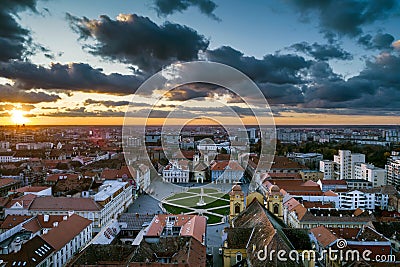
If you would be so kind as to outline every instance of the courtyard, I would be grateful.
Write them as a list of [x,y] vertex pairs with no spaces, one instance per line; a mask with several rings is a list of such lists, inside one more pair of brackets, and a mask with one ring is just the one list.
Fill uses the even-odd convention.
[[213,188],[191,188],[184,192],[174,194],[163,199],[161,203],[162,207],[168,212],[174,214],[201,214],[208,218],[207,223],[212,224],[221,223],[225,222],[226,215],[229,215],[229,195]]

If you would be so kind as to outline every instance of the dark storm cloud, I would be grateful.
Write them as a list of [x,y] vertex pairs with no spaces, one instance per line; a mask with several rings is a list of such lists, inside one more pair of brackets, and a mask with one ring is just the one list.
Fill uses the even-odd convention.
[[367,49],[388,50],[392,49],[392,44],[395,40],[395,39],[391,34],[385,33],[379,33],[374,36],[370,35],[372,34],[367,34],[362,36],[358,39],[358,43],[363,46]]
[[35,104],[33,103],[48,102],[54,102],[60,99],[61,98],[57,95],[53,94],[49,94],[42,92],[38,92],[22,90],[19,89],[9,85],[0,85],[0,92],[1,100],[2,102],[21,103],[30,103]]
[[279,84],[297,84],[302,82],[302,79],[300,75],[301,70],[311,65],[311,61],[307,61],[302,57],[297,55],[291,54],[282,55],[278,54],[271,54],[265,55],[261,60],[254,57],[245,56],[243,53],[228,46],[224,46],[213,50],[207,50],[206,55],[208,60],[226,64],[236,68],[243,72],[256,82],[259,83],[265,83],[267,82]]
[[13,59],[20,59],[24,58],[28,45],[32,44],[32,42],[29,30],[24,28],[17,22],[16,17],[17,13],[26,10],[30,10],[36,12],[36,0],[2,0],[0,6],[0,61],[7,61]]
[[209,0],[154,0],[154,7],[157,12],[159,16],[167,16],[172,14],[176,12],[182,12],[186,10],[190,7],[196,7],[204,14],[216,20],[220,20],[214,13],[217,6],[213,1]]
[[190,83],[192,84],[188,84],[182,85],[166,92],[164,96],[167,100],[174,101],[186,101],[191,99],[200,98],[211,97],[219,92],[226,90],[216,85],[204,83]]
[[[311,76],[311,81],[304,90],[305,100],[300,106],[308,108],[344,108],[353,109],[364,108],[370,111],[364,115],[373,115],[376,108],[386,109],[387,110],[400,109],[400,77],[398,74],[400,71],[400,57],[387,53],[382,53],[372,61],[368,61],[364,70],[358,75],[346,80],[333,73],[329,65],[321,65],[317,67],[318,71],[310,72]],[[313,73],[317,73],[313,77]]]
[[85,45],[86,49],[91,53],[110,60],[117,60],[126,63],[136,65],[142,70],[149,72],[154,72],[158,70],[163,66],[175,61],[190,61],[198,58],[199,51],[204,51],[208,46],[209,42],[206,38],[187,26],[167,22],[160,26],[156,24],[146,17],[139,16],[135,14],[123,15],[119,15],[115,21],[104,14],[97,20],[95,19],[91,20],[85,17],[80,18],[67,14],[67,18],[73,30],[80,34],[80,38],[85,40],[89,38],[96,40],[94,45]]
[[273,105],[276,104],[295,105],[304,101],[304,97],[300,87],[290,84],[285,84],[263,83],[259,83],[258,86],[268,101],[268,103]]
[[14,86],[21,89],[32,89],[37,88],[55,90],[65,90],[89,92],[122,95],[133,94],[144,79],[135,75],[123,75],[116,73],[108,74],[104,74],[101,69],[95,69],[88,64],[80,63],[62,64],[58,63],[52,64],[49,69],[29,62],[11,62],[9,63],[0,63],[0,76],[11,79],[15,82]]
[[296,43],[289,47],[299,52],[301,52],[311,56],[318,60],[326,61],[332,59],[349,60],[353,58],[353,56],[348,52],[344,50],[336,44],[327,44],[323,45],[316,43],[310,44],[306,42],[302,42],[300,43]]
[[344,1],[330,0],[320,1],[322,0],[288,0],[295,8],[301,12],[303,18],[307,19],[307,16],[315,14],[318,17],[320,25],[323,31],[330,32],[334,32],[340,35],[356,36],[363,32],[363,26],[374,23],[379,20],[386,19],[390,16],[396,14],[399,6],[397,0],[373,0],[369,1],[359,0],[348,0]]
[[86,101],[85,99],[84,105],[102,105],[108,107],[117,107],[129,105],[129,101],[109,101],[99,100],[87,99]]

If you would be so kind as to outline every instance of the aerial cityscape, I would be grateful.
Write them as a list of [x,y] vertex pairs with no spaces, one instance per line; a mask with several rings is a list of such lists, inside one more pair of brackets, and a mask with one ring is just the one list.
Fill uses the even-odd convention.
[[396,0],[274,0],[270,1],[216,0],[79,1],[55,0],[1,0],[0,5],[0,266],[74,266],[235,267],[292,266],[315,267],[368,266],[400,266],[400,27],[400,2]]

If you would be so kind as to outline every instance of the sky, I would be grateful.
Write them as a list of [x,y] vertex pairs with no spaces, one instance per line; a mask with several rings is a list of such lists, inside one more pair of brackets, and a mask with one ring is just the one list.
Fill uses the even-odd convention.
[[[272,110],[276,124],[368,124],[400,124],[400,7],[398,0],[322,0],[256,0],[252,1],[234,0],[170,0],[126,1],[10,0],[2,0],[0,4],[0,125],[15,124],[63,125],[92,124],[122,125],[127,111],[139,125],[147,120],[146,111],[152,110],[154,115],[148,122],[158,125],[171,112],[182,114],[174,121],[177,125],[185,122],[185,116],[215,116],[234,123],[230,113],[220,106],[228,106],[246,123],[252,123],[254,114],[248,112],[249,107],[258,114]],[[244,73],[256,84],[270,107],[249,105],[243,102],[257,102],[251,94],[237,96],[226,88],[204,84],[191,84],[179,87],[160,97],[155,89],[140,95],[137,89],[154,74],[167,69],[170,64],[184,63],[192,61],[216,62],[226,64]],[[156,96],[160,98],[157,107],[151,106]]]

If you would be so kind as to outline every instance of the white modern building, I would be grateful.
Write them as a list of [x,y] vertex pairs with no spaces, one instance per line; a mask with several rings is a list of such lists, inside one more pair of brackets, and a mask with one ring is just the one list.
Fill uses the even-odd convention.
[[387,163],[385,167],[386,171],[386,180],[388,185],[399,186],[400,184],[400,157],[399,152],[392,152],[392,156],[388,158]]
[[388,207],[389,197],[393,192],[394,188],[387,186],[377,188],[367,189],[352,190],[347,192],[339,192],[339,209],[355,209],[359,208],[369,210],[375,210],[377,207],[383,210],[387,210]]
[[334,179],[334,162],[330,160],[321,160],[319,163],[319,170],[324,173],[324,179],[327,180]]
[[324,179],[341,179],[339,180],[348,179],[354,179],[355,173],[355,165],[358,163],[365,163],[365,155],[357,153],[352,153],[348,150],[339,150],[338,155],[334,155],[334,159],[333,162],[328,160],[320,161],[320,171],[324,173]]
[[362,163],[356,163],[354,167],[354,179],[361,179],[366,180],[372,182],[373,186],[373,187],[377,187],[381,186],[386,185],[386,170],[381,168],[376,167],[372,164]]
[[356,163],[365,163],[365,155],[363,154],[355,153],[351,153],[351,151],[347,150],[339,150],[338,155],[334,155],[334,161],[337,165],[337,175],[339,179],[353,179],[354,177],[354,168]]

